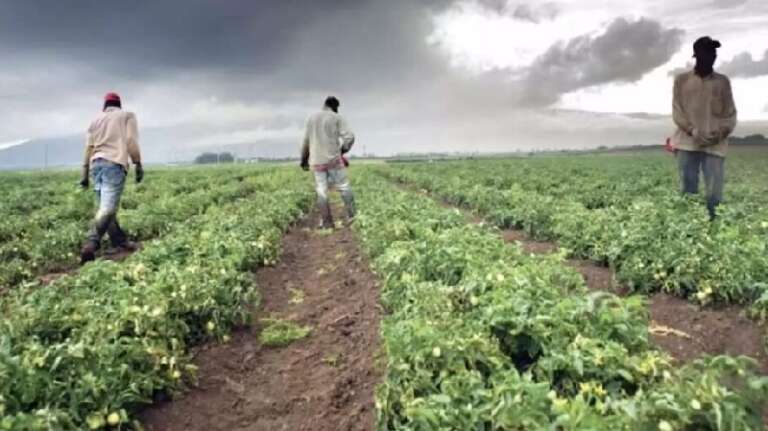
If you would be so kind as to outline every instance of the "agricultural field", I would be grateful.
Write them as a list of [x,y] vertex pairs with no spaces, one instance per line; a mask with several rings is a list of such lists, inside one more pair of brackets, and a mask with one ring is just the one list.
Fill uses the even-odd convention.
[[674,159],[669,155],[555,157],[496,161],[480,161],[400,166],[387,170],[385,175],[402,182],[427,190],[452,204],[472,210],[500,228],[522,229],[533,239],[555,241],[572,257],[588,259],[614,269],[619,281],[634,291],[646,293],[660,291],[688,298],[703,305],[712,302],[749,304],[755,314],[765,317],[768,305],[768,172],[765,168],[768,152],[739,154],[728,159],[725,203],[719,208],[720,218],[714,223],[709,223],[702,199],[679,196]]
[[[349,227],[340,218],[334,231],[315,230],[314,194],[310,177],[295,167],[149,170],[146,183],[128,187],[120,214],[122,225],[144,247],[119,262],[103,258],[78,269],[75,255],[93,209],[92,194],[75,189],[75,173],[0,173],[0,184],[8,197],[0,205],[0,430],[100,429],[527,430],[762,430],[768,390],[764,358],[750,359],[723,348],[697,352],[690,358],[677,357],[655,341],[658,331],[685,335],[692,328],[660,326],[648,310],[649,297],[662,293],[683,298],[687,313],[714,313],[727,306],[749,316],[757,329],[768,313],[768,176],[763,153],[736,155],[728,160],[726,198],[717,221],[709,223],[701,199],[678,196],[674,159],[669,155],[645,153],[520,158],[413,164],[361,165],[350,170],[360,213]],[[594,289],[569,260],[580,259],[613,274],[617,289]],[[551,242],[556,252],[531,253],[525,241]]]

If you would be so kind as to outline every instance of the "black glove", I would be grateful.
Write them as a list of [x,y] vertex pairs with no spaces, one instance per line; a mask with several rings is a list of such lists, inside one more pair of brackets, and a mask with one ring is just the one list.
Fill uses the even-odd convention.
[[141,163],[136,163],[135,166],[136,171],[135,175],[137,184],[142,182],[144,177],[144,171]]
[[85,164],[82,168],[81,175],[81,181],[80,179],[79,185],[84,189],[88,189],[89,185],[89,166]]
[[307,159],[303,158],[302,159],[300,165],[301,169],[305,171],[309,171],[309,163]]

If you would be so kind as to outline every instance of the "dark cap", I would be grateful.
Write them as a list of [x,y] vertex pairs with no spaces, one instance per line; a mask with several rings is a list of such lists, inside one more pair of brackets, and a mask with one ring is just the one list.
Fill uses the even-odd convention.
[[335,112],[337,112],[340,105],[340,103],[338,99],[334,96],[328,96],[325,101],[324,104]]
[[693,45],[694,57],[700,52],[704,52],[713,51],[721,47],[721,43],[719,41],[715,40],[708,36],[704,36],[696,40]]

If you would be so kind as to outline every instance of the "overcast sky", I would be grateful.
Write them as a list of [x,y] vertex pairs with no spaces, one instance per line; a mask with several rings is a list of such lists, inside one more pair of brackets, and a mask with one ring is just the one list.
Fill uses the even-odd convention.
[[434,0],[238,0],[80,1],[0,0],[0,147],[33,139],[80,135],[100,108],[103,93],[116,90],[123,96],[125,108],[136,112],[144,138],[142,145],[156,160],[236,144],[261,144],[277,148],[276,153],[296,151],[304,119],[319,107],[325,95],[336,94],[342,101],[341,110],[359,136],[358,149],[381,154],[410,151],[507,151],[548,148],[655,143],[671,132],[672,124],[662,116],[670,111],[671,72],[690,63],[692,41],[705,33],[722,41],[718,67],[731,75],[744,133],[762,131],[768,117],[768,5],[765,0],[580,0],[576,1]]

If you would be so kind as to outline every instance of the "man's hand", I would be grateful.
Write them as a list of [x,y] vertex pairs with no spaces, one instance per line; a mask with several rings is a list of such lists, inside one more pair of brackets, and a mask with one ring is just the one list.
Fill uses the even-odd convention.
[[135,174],[136,183],[138,184],[142,182],[144,177],[144,172],[143,167],[141,163],[136,163],[135,166],[136,173]]
[[707,147],[716,145],[721,142],[721,134],[718,130],[714,132],[712,132],[705,136],[700,136],[701,145]]
[[79,183],[80,186],[84,189],[88,189],[89,185],[89,166],[86,165],[82,167],[81,174],[81,179]]

